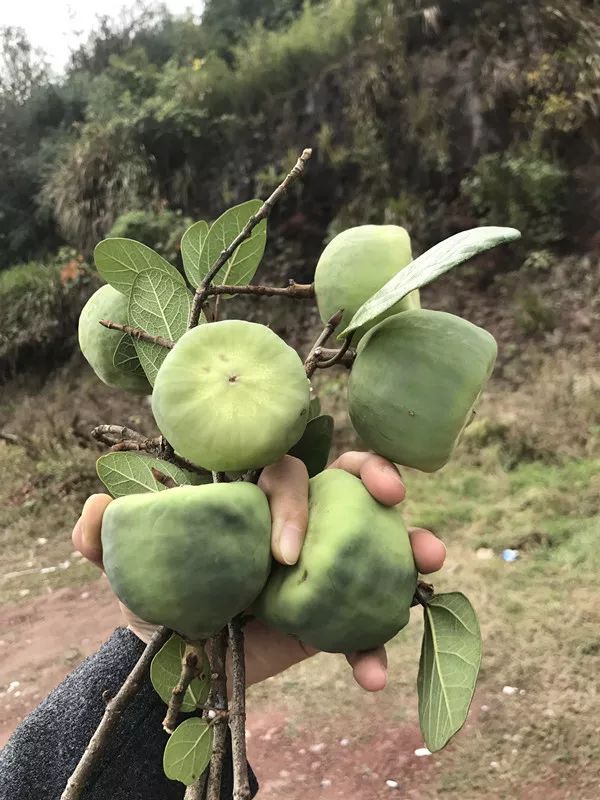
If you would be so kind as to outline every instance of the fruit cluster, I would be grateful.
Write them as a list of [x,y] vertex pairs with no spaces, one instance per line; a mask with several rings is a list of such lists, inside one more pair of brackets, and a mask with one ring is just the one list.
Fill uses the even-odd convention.
[[[131,358],[116,360],[115,352],[123,353],[122,333],[97,325],[101,318],[126,325],[128,296],[106,285],[91,298],[80,316],[79,337],[83,354],[105,384],[152,395],[152,408],[158,427],[178,455],[207,470],[228,474],[230,482],[199,486],[185,486],[116,499],[105,513],[102,535],[105,568],[115,592],[129,608],[144,619],[168,627],[190,639],[204,639],[218,632],[233,616],[248,611],[275,627],[325,651],[346,652],[374,647],[388,641],[407,623],[417,579],[407,532],[399,512],[376,503],[357,478],[337,470],[318,471],[310,480],[309,527],[300,559],[294,567],[272,563],[270,553],[270,512],[264,493],[241,475],[272,463],[299,447],[310,428],[310,383],[299,355],[268,327],[237,319],[202,324],[186,332],[166,355],[151,388],[131,347]],[[420,308],[418,290],[408,294],[374,322],[354,331],[352,345],[357,348],[347,388],[350,421],[366,446],[398,464],[430,472],[447,464],[492,370],[497,348],[492,335],[458,316]],[[367,225],[344,231],[325,248],[315,272],[316,299],[324,323],[342,308],[341,332],[360,306],[412,260],[409,236],[401,227]]]

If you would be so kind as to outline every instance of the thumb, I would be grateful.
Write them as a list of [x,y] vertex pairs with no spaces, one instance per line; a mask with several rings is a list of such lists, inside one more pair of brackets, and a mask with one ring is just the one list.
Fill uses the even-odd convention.
[[297,562],[303,543],[308,522],[308,475],[305,465],[298,459],[291,456],[284,456],[281,460],[263,470],[259,483],[260,488],[264,491],[269,501],[272,519],[272,549],[273,557],[282,564],[291,565]]

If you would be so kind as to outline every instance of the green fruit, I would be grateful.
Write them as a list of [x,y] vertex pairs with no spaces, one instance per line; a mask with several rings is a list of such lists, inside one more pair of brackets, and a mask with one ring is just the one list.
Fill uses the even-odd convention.
[[348,392],[350,417],[354,428],[367,445],[379,454],[397,463],[432,473],[446,464],[461,434],[472,415],[473,409],[492,371],[497,352],[496,341],[488,332],[461,318],[447,313],[428,310],[413,310],[389,318],[370,331],[360,343],[351,373]]
[[[315,271],[315,292],[321,319],[325,324],[338,309],[344,309],[344,314],[337,330],[342,330],[347,326],[357,310],[386,283],[412,260],[410,239],[406,229],[393,225],[364,225],[345,230],[334,238],[326,247],[321,255]],[[386,312],[387,317],[406,310],[420,307],[419,293],[416,289]],[[355,342],[376,322],[361,327],[354,335]]]
[[157,375],[152,396],[152,408],[159,428],[177,452],[194,463],[215,471],[237,471],[261,467],[277,461],[300,439],[308,422],[309,384],[299,355],[266,326],[241,320],[230,320],[202,325],[187,332],[168,354]]
[[127,324],[128,298],[109,285],[105,285],[96,291],[87,302],[80,315],[78,330],[80,350],[98,377],[109,386],[141,394],[150,394],[151,388],[135,354],[132,342],[131,357],[127,361],[127,369],[115,366],[114,359],[115,352],[124,334],[120,331],[108,329],[100,325],[99,321],[105,319],[122,324]]
[[285,633],[295,636],[305,643],[325,651],[349,653],[382,645],[407,624],[417,576],[408,534],[398,509],[386,507],[374,500],[359,479],[341,470],[329,469],[310,480],[308,529],[299,561],[295,566],[275,565],[264,589],[252,609],[258,618]]
[[103,563],[112,588],[123,603],[133,612],[148,622],[166,626],[191,639],[201,639],[215,634],[235,615],[245,610],[261,591],[269,573],[271,520],[268,503],[264,494],[252,483],[239,482],[194,486],[185,486],[154,493],[132,495],[112,501],[104,514],[102,528]]

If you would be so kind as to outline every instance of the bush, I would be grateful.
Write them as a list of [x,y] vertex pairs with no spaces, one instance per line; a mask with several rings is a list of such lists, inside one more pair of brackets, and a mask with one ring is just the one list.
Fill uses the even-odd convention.
[[191,218],[183,216],[180,211],[165,210],[160,212],[141,210],[127,212],[118,217],[108,234],[109,237],[120,237],[134,239],[154,249],[168,261],[179,266],[180,260],[180,242],[184,232],[192,223]]
[[470,202],[478,218],[490,224],[509,225],[519,229],[523,234],[525,243],[530,246],[541,247],[560,241],[564,236],[564,216],[567,182],[567,172],[560,164],[549,159],[542,153],[521,151],[521,153],[496,153],[482,156],[469,176],[462,181],[461,192]]
[[65,262],[47,266],[34,262],[16,266],[0,273],[0,380],[12,376],[18,367],[46,364],[50,366],[71,350],[75,339],[79,313],[87,297],[98,285],[97,280],[88,273],[78,260],[70,259]]

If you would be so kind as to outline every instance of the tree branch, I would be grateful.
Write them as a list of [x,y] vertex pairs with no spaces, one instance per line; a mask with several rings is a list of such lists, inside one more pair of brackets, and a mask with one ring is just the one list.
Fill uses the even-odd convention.
[[[209,703],[223,712],[227,712],[227,689],[225,663],[227,644],[227,632],[225,628],[223,631],[209,641],[208,652],[212,675],[212,685]],[[213,750],[208,773],[208,784],[206,800],[220,800],[222,775],[226,744],[227,732],[227,716],[217,712],[214,722]]]
[[228,246],[221,253],[204,278],[201,284],[196,290],[189,322],[189,328],[197,327],[204,303],[208,295],[212,282],[218,273],[240,245],[249,238],[254,228],[264,219],[268,217],[274,205],[286,191],[291,183],[303,174],[307,162],[312,154],[312,149],[305,149],[292,169],[283,181],[263,204],[256,214],[251,216],[243,229]]
[[310,299],[315,297],[314,284],[298,284],[293,281],[286,287],[278,287],[263,285],[254,285],[250,284],[237,286],[233,285],[227,285],[211,286],[207,291],[207,296],[217,296],[226,294],[231,295],[236,294],[247,295],[272,296],[283,296],[295,299]]
[[248,766],[246,750],[245,721],[246,721],[245,706],[246,683],[243,627],[239,617],[231,621],[228,626],[228,635],[229,649],[231,656],[232,690],[231,709],[229,719],[232,741],[233,773],[234,782],[233,787],[233,800],[250,800],[251,796],[248,773]]
[[352,334],[351,334],[345,339],[341,348],[328,357],[325,354],[324,348],[320,348],[320,357],[325,360],[318,360],[316,365],[318,369],[325,369],[343,362],[346,358],[346,366],[351,367],[356,356],[356,352],[354,350],[350,355],[349,350]]
[[163,627],[158,629],[146,647],[142,655],[115,697],[108,702],[104,715],[75,770],[69,780],[60,800],[79,800],[90,776],[103,753],[106,746],[113,733],[116,724],[132,699],[141,687],[142,681],[154,656],[160,649],[170,636],[170,631]]
[[341,320],[343,314],[343,310],[338,310],[328,321],[324,329],[319,336],[310,351],[304,363],[306,375],[310,378],[316,370],[318,362],[322,354],[322,346],[332,334]]
[[175,341],[159,336],[154,336],[141,329],[132,327],[128,325],[118,323],[107,320],[99,320],[99,323],[106,328],[120,331],[129,335],[133,338],[151,343],[157,344],[165,348],[172,349],[175,345]]
[[196,465],[186,459],[175,454],[172,447],[162,436],[149,438],[139,432],[124,426],[112,425],[98,425],[91,433],[93,438],[102,443],[110,446],[113,452],[128,451],[138,451],[145,452],[189,471],[205,476],[211,474],[210,471]]
[[202,663],[202,653],[196,645],[187,644],[182,661],[182,665],[181,672],[178,684],[173,688],[166,715],[162,724],[165,731],[170,734],[174,732],[186,692],[194,678],[198,677],[199,673],[199,669]]

